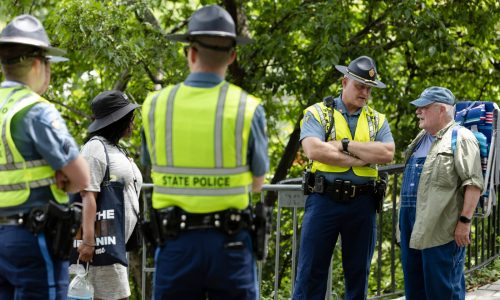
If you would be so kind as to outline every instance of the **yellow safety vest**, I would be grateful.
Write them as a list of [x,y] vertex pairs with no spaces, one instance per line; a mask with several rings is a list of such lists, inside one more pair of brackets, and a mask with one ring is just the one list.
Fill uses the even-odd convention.
[[[327,137],[327,141],[334,140],[340,140],[344,138],[351,140],[362,142],[374,141],[376,134],[382,126],[385,119],[385,115],[381,114],[366,105],[362,110],[358,120],[354,138],[352,137],[349,126],[342,113],[337,110],[333,109],[333,128],[331,134]],[[303,113],[311,112],[316,120],[322,124],[325,129],[332,125],[329,116],[331,108],[327,108],[324,103],[317,103],[307,108]],[[316,161],[312,162],[311,172],[321,171],[335,173],[344,172],[348,171],[351,167],[345,167],[329,165]],[[378,169],[376,164],[373,165],[361,167],[352,167],[354,174],[361,177],[378,177]]]
[[152,165],[152,177],[154,185],[152,202],[154,208],[158,209],[171,206],[177,206],[191,213],[208,213],[232,208],[243,209],[248,206],[252,175],[247,164],[247,147],[253,115],[259,103],[258,99],[248,94],[238,87],[224,81],[213,88],[192,87],[182,84],[171,86],[149,95],[142,106],[143,125]]
[[57,188],[55,184],[55,172],[48,163],[44,159],[25,161],[15,145],[11,132],[11,122],[13,118],[18,112],[35,104],[41,102],[49,102],[22,85],[9,88],[0,88],[0,207],[13,207],[25,203],[29,197],[31,188],[36,188],[45,186],[49,186],[53,195],[55,200],[59,203],[64,203],[68,202],[68,195],[63,191]]

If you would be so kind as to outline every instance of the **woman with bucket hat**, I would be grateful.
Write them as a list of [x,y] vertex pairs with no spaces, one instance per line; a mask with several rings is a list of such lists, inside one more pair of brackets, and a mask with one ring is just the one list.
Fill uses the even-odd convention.
[[[0,299],[66,299],[68,284],[68,257],[73,235],[70,229],[77,222],[72,216],[72,210],[67,207],[68,199],[66,192],[76,192],[87,186],[89,179],[87,163],[81,155],[60,114],[51,103],[41,97],[48,87],[51,73],[50,63],[67,60],[61,57],[66,51],[51,46],[48,36],[41,22],[31,15],[22,15],[13,19],[0,33],[0,59],[5,80],[0,86],[0,193]],[[55,210],[61,214],[52,214]]]
[[236,59],[235,45],[249,43],[250,39],[237,36],[233,19],[229,13],[217,5],[208,5],[197,10],[190,19],[187,33],[167,36],[173,40],[188,43],[185,54],[191,72],[183,83],[172,85],[148,96],[143,105],[144,134],[146,138],[148,157],[151,161],[154,186],[152,203],[161,219],[163,231],[170,231],[162,237],[165,243],[158,247],[155,258],[155,299],[257,299],[256,266],[252,248],[249,193],[260,190],[268,167],[267,146],[264,110],[259,104],[260,100],[224,80],[228,66]]
[[345,299],[366,299],[370,266],[375,244],[376,230],[376,207],[379,200],[375,183],[378,177],[377,164],[391,162],[395,149],[393,138],[386,117],[367,105],[372,87],[385,88],[385,84],[377,79],[377,72],[374,60],[367,56],[361,56],[351,61],[348,66],[335,66],[344,76],[342,80],[342,92],[337,98],[327,97],[322,102],[306,108],[301,126],[300,140],[305,153],[311,162],[309,178],[315,179],[308,182],[307,190],[308,194],[303,221],[296,284],[294,290],[293,299],[323,299],[330,291],[326,291],[329,266],[333,251],[340,235],[342,242],[342,260],[345,282]]
[[[126,299],[130,295],[130,291],[125,253],[125,244],[131,236],[139,217],[139,205],[138,198],[142,183],[142,176],[136,165],[119,143],[122,138],[129,138],[132,134],[134,115],[134,110],[140,106],[130,102],[125,94],[116,90],[102,92],[96,96],[91,104],[94,120],[88,127],[89,140],[83,147],[81,153],[87,160],[89,164],[91,177],[89,186],[81,192],[83,207],[82,227],[83,231],[82,240],[78,249],[80,261],[92,263],[89,269],[89,279],[93,286],[95,299]],[[115,187],[110,191],[116,195],[112,202],[108,197],[110,192],[104,183],[109,180],[109,184]],[[106,242],[111,237],[116,244]],[[124,227],[123,235],[119,232]]]

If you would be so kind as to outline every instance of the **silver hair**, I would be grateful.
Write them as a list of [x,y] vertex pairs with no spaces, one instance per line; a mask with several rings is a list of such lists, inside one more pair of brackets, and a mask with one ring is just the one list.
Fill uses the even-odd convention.
[[450,121],[451,120],[454,119],[455,113],[455,107],[456,106],[447,104],[441,103],[435,103],[445,108],[446,115]]

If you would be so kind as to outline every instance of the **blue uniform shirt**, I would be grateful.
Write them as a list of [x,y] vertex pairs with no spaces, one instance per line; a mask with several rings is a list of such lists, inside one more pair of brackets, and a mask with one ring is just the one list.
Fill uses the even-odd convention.
[[[267,152],[268,140],[266,133],[266,126],[265,113],[263,108],[260,104],[256,110],[252,120],[247,152],[247,161],[253,176],[263,176],[268,171],[269,165],[269,161]],[[210,88],[219,84],[224,79],[213,73],[209,73],[200,72],[196,73],[191,73],[183,83],[189,86],[205,88]],[[151,166],[151,163],[149,154],[145,140],[143,131],[141,131],[142,139],[142,156],[141,163],[145,166]]]
[[[15,115],[11,123],[11,130],[12,136],[18,150],[25,160],[30,160],[45,159],[54,170],[59,170],[73,160],[79,155],[79,150],[73,138],[70,134],[63,119],[54,106],[47,103],[39,103],[26,109],[22,110]],[[19,206],[8,208],[0,208],[0,215],[6,216],[29,211],[29,208],[46,204],[50,200],[54,200],[49,187],[32,188],[27,201]],[[1,88],[6,88],[21,85],[20,83],[10,81],[6,81],[1,84]]]
[[[301,128],[300,141],[307,137],[316,137],[323,141],[325,137],[326,131],[319,121],[317,121],[311,113],[307,112],[304,117]],[[351,167],[348,171],[339,173],[327,173],[319,171],[316,173],[319,174],[324,175],[328,182],[332,182],[337,179],[345,180],[349,180],[356,184],[361,184],[366,183],[373,179],[362,177],[355,175]],[[336,97],[335,100],[336,109],[344,116],[349,126],[352,136],[356,135],[355,134],[358,119],[361,113],[361,108],[351,115],[349,113],[340,97]],[[387,120],[386,118],[382,126],[375,136],[375,140],[384,143],[392,143],[394,140]]]

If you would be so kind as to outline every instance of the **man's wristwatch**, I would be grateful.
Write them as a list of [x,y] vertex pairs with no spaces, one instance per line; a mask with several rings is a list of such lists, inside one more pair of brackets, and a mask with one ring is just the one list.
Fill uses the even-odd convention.
[[462,223],[471,223],[472,220],[469,218],[465,216],[461,215],[459,218],[459,221]]
[[348,147],[350,140],[348,138],[344,138],[340,141],[342,142],[342,147],[344,152],[348,152]]

